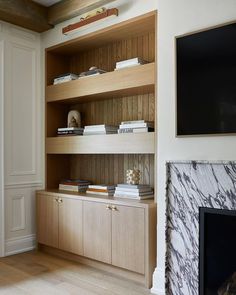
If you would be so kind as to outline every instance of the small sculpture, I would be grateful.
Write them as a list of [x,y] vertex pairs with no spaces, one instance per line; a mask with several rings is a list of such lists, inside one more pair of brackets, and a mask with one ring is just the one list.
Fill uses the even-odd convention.
[[81,128],[81,117],[80,113],[76,110],[71,110],[68,114],[67,127],[74,127]]
[[139,184],[140,178],[140,170],[134,169],[128,169],[126,173],[126,181],[128,184],[132,184],[136,185]]

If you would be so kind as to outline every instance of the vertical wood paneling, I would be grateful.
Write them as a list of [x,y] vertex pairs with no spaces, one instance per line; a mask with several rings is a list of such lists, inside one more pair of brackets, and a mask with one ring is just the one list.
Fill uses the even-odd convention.
[[153,187],[154,185],[154,155],[132,155],[127,154],[123,155],[71,155],[71,178],[77,178],[86,179],[91,181],[95,184],[114,184],[121,183],[125,182],[126,176],[126,170],[135,168],[140,169],[141,173],[141,179],[140,183],[149,184]]
[[119,41],[102,47],[89,50],[84,52],[80,52],[79,54],[75,55],[71,58],[70,67],[70,71],[77,73],[88,70],[92,66],[96,66],[108,71],[113,71],[115,67],[115,62],[136,57],[140,57],[150,62],[155,61],[155,33],[152,32],[146,35],[142,36],[135,37],[130,39]]
[[[154,155],[70,155],[70,177],[75,178],[87,179],[96,184],[114,184],[126,182],[126,170],[135,168],[141,170],[141,183],[149,184],[154,187]],[[104,124],[115,125],[119,125],[121,121],[132,120],[143,120],[155,121],[155,93],[145,94],[127,97],[111,97],[105,100],[84,102],[83,103],[65,106],[65,116],[69,108],[78,110],[82,116],[82,125]],[[136,57],[140,57],[150,62],[155,61],[155,33],[150,33],[143,36],[136,36],[130,39],[122,40],[97,48],[92,48],[86,51],[75,54],[70,57],[70,71],[77,73],[88,70],[92,66],[96,66],[107,71],[113,71],[115,67],[116,62],[127,59]]]

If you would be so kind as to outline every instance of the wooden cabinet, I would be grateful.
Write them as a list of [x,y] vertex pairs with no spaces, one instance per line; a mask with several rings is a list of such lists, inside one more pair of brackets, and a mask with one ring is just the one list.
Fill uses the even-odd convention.
[[145,264],[145,259],[144,255],[145,251],[145,212],[143,208],[138,208],[126,206],[118,206],[116,205],[112,207],[112,222],[111,220],[112,228],[112,264],[116,266],[131,270],[136,272],[144,274],[145,269],[144,262]]
[[58,247],[58,201],[57,203],[58,198],[56,196],[50,197],[46,195],[41,194],[37,196],[37,235],[38,242],[46,245],[54,247]]
[[[46,245],[71,253],[81,256],[85,259],[105,263],[117,268],[130,271],[144,278],[146,285],[150,286],[152,275],[155,267],[156,259],[156,205],[152,200],[140,201],[114,199],[97,195],[90,196],[71,193],[64,193],[49,191],[38,191],[37,196],[38,236],[38,243],[42,245]],[[88,262],[83,260],[84,263]]]
[[39,243],[43,244],[76,254],[81,255],[83,254],[82,225],[82,202],[83,201],[42,194],[37,194],[37,239]]
[[108,207],[105,203],[101,203],[85,201],[83,203],[83,210],[84,214],[83,219],[84,244],[84,255],[87,257],[107,263],[111,263],[111,212]]
[[[156,132],[117,134],[107,134],[84,136],[57,136],[57,128],[67,126],[67,116],[69,111],[73,109],[81,113],[82,126],[106,124],[119,126],[123,121],[133,121],[137,120],[152,121],[155,126],[156,116],[156,29],[157,15],[155,11],[100,30],[45,49],[46,67],[45,87],[46,125],[45,154],[46,162],[46,190],[38,194],[38,239],[39,243],[57,248],[72,253],[83,256],[83,263],[86,259],[91,262],[112,265],[112,268],[135,274],[139,282],[141,277],[145,280],[146,286],[150,287],[152,275],[156,264],[156,206],[153,200],[140,201],[109,198],[99,195],[88,196],[74,193],[63,193],[58,190],[59,183],[64,179],[85,179],[90,181],[94,184],[113,184],[124,183],[127,169],[132,169],[136,166],[141,172],[140,183],[155,187],[156,151]],[[106,71],[104,74],[59,84],[53,85],[53,81],[56,76],[69,72],[74,73],[80,73],[88,70],[92,66],[96,66]],[[144,64],[119,70],[115,70],[117,62],[138,57],[148,62]]]
[[66,198],[59,198],[59,220],[58,224],[59,236],[59,240],[58,247],[63,250],[79,255],[83,255],[83,237],[82,232],[83,234],[82,217],[82,201]]
[[85,201],[84,200],[83,205],[84,218],[83,216],[84,242],[84,256],[107,263],[111,263],[112,265],[127,269],[144,274],[144,264],[145,242],[144,228],[145,224],[144,213],[144,208],[138,208],[125,206],[111,205],[110,204]]

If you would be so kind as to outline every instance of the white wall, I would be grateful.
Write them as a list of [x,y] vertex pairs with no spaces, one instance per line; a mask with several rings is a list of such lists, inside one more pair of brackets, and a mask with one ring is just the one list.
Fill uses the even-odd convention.
[[176,118],[175,109],[175,36],[176,36],[223,23],[236,20],[236,0],[230,0],[225,1],[219,0],[159,0],[158,5],[158,12],[159,18],[158,31],[158,173],[158,247],[158,267],[155,273],[155,284],[153,290],[158,294],[164,294],[164,268],[165,246],[165,183],[166,179],[165,166],[165,161],[170,160],[236,160],[236,136],[215,136],[197,137],[175,138],[175,120]]
[[[3,151],[3,140],[4,142],[4,164],[2,160],[0,164],[1,169],[0,174],[0,190],[2,198],[0,200],[0,211],[4,205],[5,219],[3,223],[1,219],[0,236],[3,235],[3,225],[5,230],[4,236],[5,248],[0,254],[10,255],[28,250],[33,248],[35,244],[35,190],[42,187],[42,178],[41,119],[41,95],[40,91],[41,87],[40,78],[40,35],[27,30],[22,29],[4,22],[0,22],[0,60],[3,53],[3,63],[1,59],[0,74],[0,79],[1,91],[0,95],[1,125],[0,138],[1,136],[1,156]],[[4,185],[4,197],[3,194],[3,183]],[[4,182],[3,179],[3,170],[4,172]],[[3,217],[2,211],[0,217]]]

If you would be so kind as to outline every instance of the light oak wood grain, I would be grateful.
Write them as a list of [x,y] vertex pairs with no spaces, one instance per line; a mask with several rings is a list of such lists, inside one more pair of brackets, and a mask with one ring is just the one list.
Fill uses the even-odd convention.
[[59,198],[59,224],[58,228],[59,232],[59,243],[58,247],[63,250],[80,255],[83,255],[83,216],[82,201],[69,198]]
[[144,274],[145,270],[144,264],[145,262],[145,219],[144,221],[145,214],[144,209],[125,206],[115,206],[111,207],[114,208],[112,212],[112,264],[116,266],[128,269],[139,273]]
[[134,154],[140,153],[147,154],[154,154],[154,135],[153,131],[148,133],[138,133],[120,134],[98,135],[78,136],[56,137],[46,139],[46,153],[51,154]]
[[0,282],[0,294],[18,295],[39,294],[55,294],[66,295],[70,294],[93,295],[146,295],[151,293],[148,290],[142,286],[140,280],[135,282],[130,280],[127,276],[119,276],[115,275],[108,270],[104,271],[86,265],[61,258],[55,256],[54,248],[51,248],[52,252],[50,255],[42,252],[36,251],[24,253],[3,258],[0,258],[0,267],[1,271]]
[[59,220],[58,209],[58,201],[57,203],[58,197],[56,196],[49,196],[42,194],[38,193],[36,199],[37,203],[37,238],[38,242],[46,245],[54,247],[58,247],[59,236],[58,233],[58,224]]
[[106,204],[86,201],[83,205],[83,221],[84,243],[84,256],[107,263],[111,264],[111,211],[108,209]]
[[72,54],[85,51],[92,48],[96,48],[115,42],[130,39],[134,37],[145,35],[151,32],[155,32],[156,11],[150,12],[140,16],[119,23],[105,28],[74,39],[70,40],[58,45],[52,46],[46,50],[55,53],[71,55]]
[[[58,229],[58,245],[53,247],[58,249],[57,254],[72,259],[104,269],[113,270],[107,266],[98,264],[80,256],[82,255],[91,259],[118,267],[121,270],[113,269],[116,274],[126,274],[121,269],[133,271],[138,274],[142,275],[142,279],[146,286],[150,288],[152,281],[152,276],[156,263],[156,205],[153,200],[146,200],[142,201],[114,198],[97,195],[90,196],[85,194],[80,194],[72,192],[55,191],[39,191],[37,194],[37,201],[42,197],[43,201],[48,200],[43,204],[46,212],[51,208],[50,200],[58,199],[59,214],[57,220],[58,224],[54,223],[53,230]],[[49,232],[47,232],[43,239],[41,239],[40,245],[49,245],[48,240]],[[140,280],[141,278],[131,273],[126,273],[131,278]],[[39,215],[38,224],[45,226],[45,220],[41,220]],[[82,221],[83,231],[80,225],[82,214],[84,219]],[[75,252],[77,255],[72,256]],[[83,240],[83,245],[80,244]]]
[[129,95],[134,95],[138,93],[147,93],[154,92],[155,76],[155,66],[154,62],[149,64],[143,65],[119,70],[95,76],[88,77],[82,78],[77,80],[59,84],[47,86],[46,91],[46,99],[48,102],[57,101],[67,101],[78,102],[85,101],[85,98],[92,97],[91,99],[101,98],[102,99],[109,97]]

